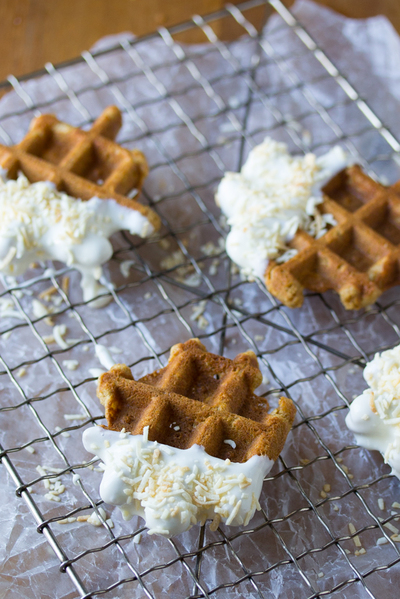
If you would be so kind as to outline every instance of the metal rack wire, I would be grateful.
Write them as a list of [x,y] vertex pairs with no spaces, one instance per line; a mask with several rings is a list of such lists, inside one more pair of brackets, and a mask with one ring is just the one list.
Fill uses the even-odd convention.
[[[13,122],[50,110],[62,113],[66,105],[74,107],[77,125],[87,127],[95,117],[87,107],[94,96],[101,107],[117,102],[129,127],[120,134],[123,145],[151,148],[152,175],[143,195],[164,222],[157,240],[139,241],[121,233],[111,265],[112,279],[121,260],[132,258],[132,278],[113,285],[105,280],[120,317],[107,327],[90,317],[85,304],[66,293],[60,280],[69,269],[42,272],[18,282],[3,279],[1,298],[11,298],[22,322],[11,321],[1,333],[18,332],[37,341],[41,356],[24,354],[17,363],[5,349],[0,358],[0,378],[11,382],[13,400],[4,399],[0,413],[11,425],[4,431],[0,457],[15,484],[17,497],[23,499],[33,515],[39,533],[44,535],[81,597],[164,596],[162,587],[157,589],[150,576],[178,567],[182,586],[173,590],[174,596],[207,597],[239,596],[264,597],[287,596],[296,587],[296,597],[377,597],[385,574],[399,580],[400,551],[385,525],[396,521],[397,513],[380,513],[375,498],[384,492],[395,494],[395,485],[378,460],[368,480],[356,480],[343,462],[360,452],[355,445],[337,446],[330,436],[334,420],[343,418],[349,405],[349,391],[339,377],[344,370],[361,369],[376,350],[395,345],[400,337],[397,294],[388,294],[368,312],[345,314],[333,296],[309,294],[304,310],[319,315],[311,322],[285,309],[266,290],[260,281],[249,283],[238,278],[222,248],[208,254],[204,241],[222,238],[226,233],[213,202],[213,190],[226,169],[239,170],[247,151],[268,133],[288,141],[294,149],[319,151],[333,140],[339,141],[372,175],[393,177],[397,172],[400,143],[301,25],[279,0],[252,0],[171,28],[163,28],[144,39],[126,40],[106,50],[84,54],[72,64],[87,74],[76,81],[71,75],[71,63],[47,68],[22,82],[12,77],[0,87],[13,89],[21,101],[0,118],[0,134],[5,143],[13,143]],[[79,433],[88,425],[102,418],[99,408],[95,413],[85,391],[93,379],[70,375],[61,360],[114,335],[135,337],[137,355],[130,364],[136,373],[165,363],[169,348],[156,337],[160,321],[173,335],[196,336],[221,354],[232,355],[245,348],[253,348],[272,383],[264,394],[271,400],[280,391],[294,398],[299,412],[293,432],[293,449],[304,447],[303,457],[288,450],[265,482],[265,495],[274,499],[245,530],[222,528],[212,535],[204,526],[184,545],[178,538],[164,542],[165,559],[151,561],[153,539],[145,545],[145,567],[132,553],[131,542],[144,528],[113,530],[97,509],[102,503],[85,478],[93,462],[76,461],[76,452],[61,443],[63,435]],[[63,301],[54,317],[72,314],[84,337],[54,351],[43,334],[42,319],[31,317],[23,295],[52,284]],[[70,510],[57,503],[56,511],[39,502],[33,491],[39,483],[56,477],[51,471],[37,475],[23,465],[23,449],[47,446],[63,466],[56,475],[76,481],[78,497]],[[66,545],[58,521],[96,510],[105,534],[85,547]],[[38,395],[25,392],[17,371],[43,362],[54,367],[55,387]],[[53,430],[47,425],[44,410],[52,410],[52,401],[67,394],[84,416],[79,422]],[[212,26],[221,17],[241,27],[251,51],[248,63],[235,53],[235,43],[221,42]],[[112,558],[126,566],[124,577],[99,580],[82,574],[89,563],[105,563],[112,548]],[[257,31],[247,18],[248,10],[268,4],[275,8],[275,24],[267,37]],[[284,53],[277,40],[284,37],[299,41],[296,56],[298,64],[313,60],[321,67],[316,77],[309,77],[292,67],[293,55]],[[374,552],[368,563],[355,559],[353,541],[357,539],[368,545],[369,533],[385,539],[381,560]],[[23,413],[40,433],[17,445],[11,431]],[[192,29],[202,30],[207,44],[193,49],[177,44],[173,36]],[[388,342],[379,347],[359,341],[361,329],[386,326]],[[357,110],[362,123],[356,132],[347,133],[335,110]],[[359,523],[351,530],[339,529],[330,521],[331,510],[340,511],[339,505]],[[153,41],[165,50],[166,59],[160,64],[142,55],[141,43]],[[311,410],[301,400],[311,384],[322,389],[326,401]],[[314,481],[329,469],[339,491],[316,494]],[[211,585],[208,576],[211,561],[224,558],[230,567]],[[210,321],[200,328],[189,312],[206,301]],[[168,266],[152,258],[166,243],[179,259]],[[153,299],[142,309],[133,309],[129,299],[152,287]],[[374,135],[375,155],[364,155],[357,141],[366,134]],[[154,128],[145,110],[166,111],[166,126]],[[28,84],[43,75],[48,94],[37,97]],[[211,77],[203,75],[202,64],[213,57],[222,68]],[[328,85],[338,90],[329,106],[321,102],[319,91]],[[296,361],[302,376],[294,377],[280,365],[289,358]],[[107,60],[115,55],[123,62],[123,71],[109,74]],[[174,211],[181,202],[191,202],[190,217],[175,218]],[[212,123],[224,118],[226,136],[214,137]],[[146,85],[147,96],[131,99],[129,89]],[[317,570],[333,562],[336,575],[320,577]],[[228,97],[238,81],[246,92],[240,97]],[[177,90],[167,76],[179,72],[181,84]],[[246,557],[248,541],[257,548],[251,562]],[[279,506],[279,493],[289,495],[289,506]],[[197,161],[201,177],[187,166],[187,161]],[[182,141],[179,148],[168,142],[175,134]],[[290,96],[292,113],[282,108]],[[396,597],[396,588],[385,592],[385,597]],[[191,244],[197,234],[204,243]],[[252,112],[255,106],[258,112],[255,126]],[[172,184],[161,187],[163,177]],[[312,139],[321,127],[325,133]],[[270,68],[266,83],[262,76]]]

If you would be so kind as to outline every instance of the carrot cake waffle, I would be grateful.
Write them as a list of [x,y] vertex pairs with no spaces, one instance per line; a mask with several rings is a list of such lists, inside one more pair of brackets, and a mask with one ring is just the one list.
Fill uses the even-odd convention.
[[302,306],[304,289],[319,292],[335,289],[346,309],[357,309],[370,305],[389,287],[399,284],[400,202],[398,184],[388,189],[367,176],[357,165],[349,166],[348,157],[338,145],[319,159],[311,153],[303,157],[290,157],[285,146],[268,138],[252,150],[240,173],[227,173],[219,185],[216,199],[232,228],[225,243],[228,254],[246,273],[264,278],[267,289],[284,304],[292,308]]
[[296,413],[293,402],[284,396],[280,398],[279,407],[270,413],[267,400],[254,394],[262,379],[255,354],[249,350],[232,360],[209,353],[197,338],[172,346],[168,366],[135,381],[129,368],[118,363],[99,378],[98,396],[105,409],[108,426],[87,428],[83,436],[84,447],[103,461],[105,470],[99,493],[105,502],[119,506],[126,520],[137,514],[145,518],[150,534],[160,534],[169,537],[189,529],[193,524],[211,519],[214,530],[221,522],[230,525],[247,525],[257,508],[263,480],[282,450]]
[[108,239],[116,231],[124,229],[143,237],[150,236],[159,226],[159,218],[151,209],[125,194],[132,195],[139,192],[148,171],[145,156],[138,150],[126,150],[113,141],[122,123],[120,110],[110,105],[87,132],[57,120],[55,116],[48,114],[33,119],[26,137],[16,146],[0,146],[0,271],[13,276],[24,273],[31,263],[47,259],[60,261],[82,272],[82,287],[85,301],[90,300],[100,293],[102,288],[98,281],[102,273],[101,266],[112,256],[112,247]]

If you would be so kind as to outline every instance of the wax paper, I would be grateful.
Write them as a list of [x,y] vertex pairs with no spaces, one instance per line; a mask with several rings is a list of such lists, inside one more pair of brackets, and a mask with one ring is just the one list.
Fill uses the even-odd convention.
[[[245,282],[230,265],[220,243],[227,230],[213,196],[224,170],[238,170],[253,144],[261,142],[266,133],[289,144],[290,151],[311,149],[320,155],[335,143],[340,143],[378,179],[388,184],[400,178],[399,168],[390,145],[277,14],[264,27],[261,53],[258,41],[246,35],[229,44],[182,46],[175,50],[188,60],[176,61],[177,54],[160,37],[129,46],[130,33],[100,40],[97,51],[121,43],[119,48],[83,62],[25,82],[0,100],[2,143],[20,142],[33,116],[39,112],[53,111],[63,121],[87,127],[107,105],[115,103],[125,112],[119,142],[145,151],[151,169],[141,200],[154,202],[164,221],[159,236],[146,243],[125,233],[113,236],[114,258],[104,267],[104,282],[113,296],[110,306],[97,310],[83,304],[78,274],[57,264],[37,265],[16,281],[3,279],[0,349],[1,444],[14,468],[14,480],[3,464],[0,481],[3,504],[0,517],[0,597],[6,599],[23,597],[63,599],[81,596],[68,574],[59,570],[60,563],[23,499],[15,494],[15,486],[26,485],[44,520],[91,515],[97,501],[114,528],[77,521],[47,525],[65,559],[72,560],[84,594],[109,589],[106,598],[187,596],[297,598],[332,590],[332,596],[360,597],[395,597],[400,583],[399,565],[387,566],[399,559],[399,544],[387,540],[393,533],[380,520],[400,529],[397,519],[400,486],[379,454],[358,448],[344,423],[350,401],[363,390],[362,365],[376,350],[395,345],[399,339],[398,288],[387,292],[372,309],[357,313],[345,311],[334,294],[308,295],[301,310],[276,309],[276,302],[267,296],[260,281]],[[92,419],[104,423],[102,407],[96,397],[97,370],[104,369],[95,354],[95,341],[108,347],[114,360],[132,365],[134,376],[141,376],[166,362],[171,345],[199,335],[209,350],[231,357],[250,348],[258,352],[264,379],[260,390],[274,407],[279,393],[289,393],[299,407],[295,424],[280,458],[265,481],[260,501],[262,509],[246,527],[201,531],[198,526],[172,540],[147,535],[139,518],[124,522],[117,508],[99,503],[100,471],[82,467],[93,458],[82,448],[82,432]],[[399,111],[400,75],[398,70],[399,38],[385,17],[352,21],[305,0],[296,3],[292,12],[395,137],[400,135]],[[41,300],[56,311],[52,323],[34,316],[32,300],[55,283],[61,286],[66,273],[70,277],[67,298],[57,291],[59,305]],[[65,488],[58,502],[49,500],[38,466],[50,475],[68,465],[73,467],[58,478]],[[67,350],[42,338],[52,335],[54,325],[66,325]],[[351,524],[361,533],[353,540]],[[199,571],[200,588],[193,584]],[[71,371],[71,359],[79,364]]]

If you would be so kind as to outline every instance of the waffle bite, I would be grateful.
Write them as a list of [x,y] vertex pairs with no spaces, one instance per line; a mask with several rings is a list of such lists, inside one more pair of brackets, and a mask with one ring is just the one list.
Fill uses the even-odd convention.
[[146,159],[140,151],[122,148],[113,140],[122,123],[120,110],[111,105],[100,116],[88,132],[56,120],[55,115],[45,114],[34,119],[25,138],[15,146],[0,146],[0,166],[3,174],[0,180],[0,270],[11,275],[22,274],[33,261],[49,259],[59,260],[80,270],[85,300],[91,299],[100,290],[97,281],[101,274],[101,265],[110,258],[113,249],[107,238],[117,230],[126,229],[143,237],[150,235],[160,226],[159,218],[150,208],[123,194],[134,190],[138,193],[148,172]]
[[[233,360],[209,353],[197,338],[172,347],[169,361],[166,367],[135,381],[129,368],[120,364],[113,367],[99,378],[98,396],[104,406],[108,425],[106,431],[98,427],[84,431],[85,448],[95,453],[105,462],[105,474],[100,491],[104,501],[121,506],[124,517],[128,519],[135,514],[144,516],[150,531],[168,536],[187,530],[193,523],[211,518],[215,528],[221,520],[228,524],[247,524],[257,507],[263,479],[282,450],[296,411],[291,399],[281,397],[278,408],[269,414],[267,400],[253,394],[262,381],[255,354],[250,351],[240,354]],[[148,474],[139,472],[137,468],[124,476],[125,481],[137,480],[137,485],[128,483],[121,490],[121,477],[115,473],[116,458],[110,448],[125,452],[126,445],[118,445],[121,430],[124,442],[136,444],[138,439],[147,451],[146,461],[151,463]],[[171,509],[161,508],[179,488],[178,498],[185,497],[185,501],[171,501]],[[140,487],[144,476],[149,476],[148,489]],[[125,501],[128,493],[132,494],[131,502]],[[160,487],[166,489],[165,493],[159,492]],[[126,455],[124,464],[130,462]]]
[[370,305],[386,290],[400,283],[400,188],[398,184],[390,188],[385,187],[372,179],[356,165],[344,170],[334,177],[323,189],[323,201],[319,208],[321,214],[331,213],[338,224],[317,240],[302,231],[298,231],[289,246],[297,250],[297,254],[285,263],[270,262],[265,273],[265,282],[269,291],[289,307],[300,307],[303,302],[303,288],[320,293],[333,288],[339,295],[345,309],[357,309]]
[[288,154],[286,145],[267,138],[252,150],[240,173],[226,173],[219,186],[216,199],[232,228],[226,240],[226,249],[232,260],[240,265],[244,273],[264,278],[267,289],[285,305],[292,308],[302,306],[304,289],[316,292],[336,290],[345,309],[357,309],[370,305],[388,288],[400,283],[399,265],[400,251],[400,186],[384,187],[362,172],[359,166],[349,166],[349,158],[338,145],[320,158],[311,153],[304,156],[292,156]]

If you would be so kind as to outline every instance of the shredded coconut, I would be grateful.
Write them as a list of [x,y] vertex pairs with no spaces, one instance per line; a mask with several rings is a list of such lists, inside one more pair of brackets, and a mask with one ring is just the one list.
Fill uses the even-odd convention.
[[63,360],[63,362],[62,363],[65,368],[71,371],[73,371],[77,369],[79,365],[79,362],[76,360]]
[[203,449],[196,445],[184,451],[148,440],[148,427],[143,431],[143,435],[130,435],[123,432],[123,439],[118,432],[105,430],[100,427],[94,427],[83,432],[84,447],[104,461],[104,474],[100,489],[101,496],[106,503],[116,505],[121,509],[123,518],[129,520],[135,514],[145,518],[149,534],[172,536],[190,528],[194,523],[211,518],[217,527],[221,520],[229,525],[247,525],[256,509],[260,509],[258,499],[264,477],[274,462],[265,456],[253,456],[247,463],[233,463],[209,456]]
[[120,271],[124,278],[128,278],[131,266],[135,264],[136,263],[132,260],[126,260],[120,263]]
[[236,448],[236,444],[233,440],[229,439],[225,439],[227,440],[224,440],[224,443],[229,445],[233,448]]
[[53,336],[54,340],[61,349],[68,349],[69,345],[68,344],[64,339],[64,335],[65,336],[67,332],[67,328],[65,324],[60,324],[62,325],[58,325],[54,326],[53,331]]
[[84,420],[88,417],[86,415],[82,414],[64,414],[64,419],[67,420]]

